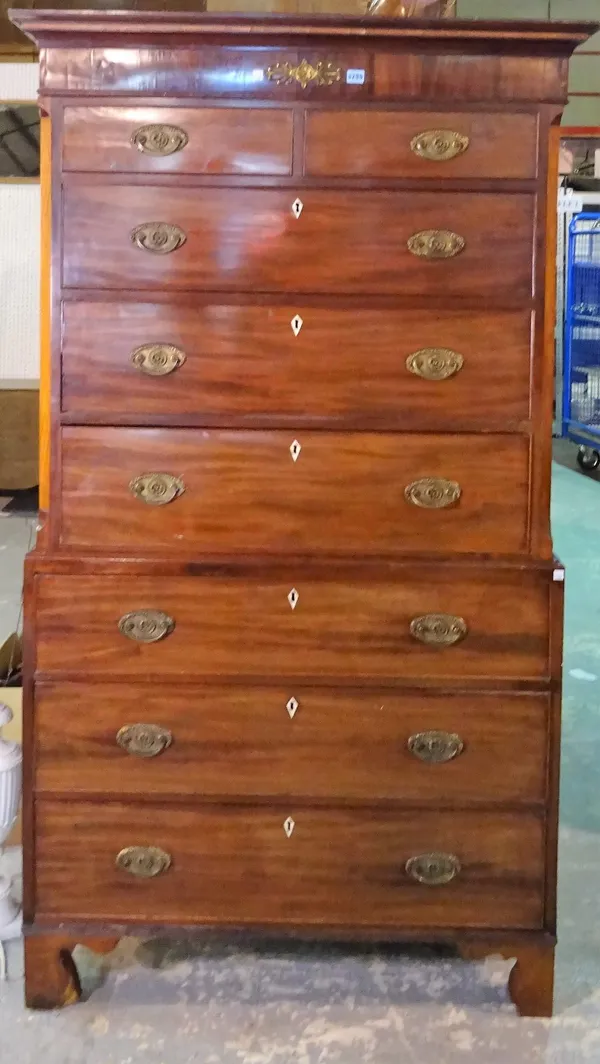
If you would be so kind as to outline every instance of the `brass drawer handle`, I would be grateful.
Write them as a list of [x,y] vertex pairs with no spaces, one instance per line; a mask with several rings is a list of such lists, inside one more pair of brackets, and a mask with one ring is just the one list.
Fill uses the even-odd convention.
[[432,381],[443,381],[456,375],[463,368],[464,360],[462,355],[450,349],[438,348],[426,348],[412,354],[406,359],[406,367],[413,374],[425,380]]
[[458,502],[461,496],[461,488],[459,483],[442,478],[435,478],[427,477],[418,480],[406,486],[404,494],[406,501],[420,508],[435,509],[447,508]]
[[185,486],[182,479],[166,473],[145,473],[131,480],[129,488],[133,495],[147,505],[158,506],[166,505],[185,493]]
[[408,740],[407,745],[410,753],[423,762],[434,764],[439,764],[452,761],[464,751],[464,743],[458,734],[433,730],[412,735]]
[[186,354],[174,345],[161,343],[157,344],[149,343],[136,348],[131,355],[131,361],[135,367],[145,374],[152,376],[162,376],[170,374],[177,370],[186,360]]
[[446,853],[433,852],[414,856],[407,861],[405,867],[406,872],[412,879],[421,884],[429,886],[441,886],[449,884],[461,871],[460,861],[455,855]]
[[463,154],[468,150],[470,142],[469,137],[454,131],[437,129],[424,131],[411,140],[411,150],[418,156],[428,161],[435,162],[444,162],[449,161]]
[[458,234],[447,230],[424,230],[413,235],[408,241],[408,250],[417,257],[433,260],[440,260],[453,258],[462,252],[466,245],[465,239]]
[[165,851],[158,847],[129,846],[123,849],[117,855],[115,862],[117,868],[139,878],[153,878],[167,871],[171,865],[171,856]]
[[426,645],[445,647],[457,644],[465,638],[468,632],[468,627],[464,619],[460,617],[446,614],[426,614],[413,619],[410,624],[410,633],[413,638]]
[[142,153],[157,156],[167,156],[182,150],[188,143],[188,136],[184,129],[175,125],[161,124],[149,124],[136,129],[131,138],[131,144]]
[[162,222],[147,222],[136,227],[131,233],[131,240],[140,249],[151,253],[164,255],[174,252],[184,244],[187,238],[185,233],[179,226]]
[[172,733],[167,729],[151,724],[137,723],[130,725],[126,725],[120,728],[116,736],[116,743],[129,754],[141,758],[152,758],[158,756],[172,744]]
[[172,633],[175,627],[175,621],[164,612],[152,609],[143,609],[126,614],[118,621],[118,628],[121,634],[134,641],[144,643],[152,643],[160,641]]

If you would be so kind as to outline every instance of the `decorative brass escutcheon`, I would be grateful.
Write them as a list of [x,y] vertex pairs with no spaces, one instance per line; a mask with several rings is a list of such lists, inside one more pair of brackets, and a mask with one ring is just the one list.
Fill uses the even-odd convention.
[[432,730],[413,735],[408,739],[407,746],[410,753],[423,762],[437,764],[448,762],[456,758],[463,752],[464,744],[459,734]]
[[320,61],[313,64],[303,58],[296,66],[288,61],[278,63],[266,69],[266,78],[278,84],[287,84],[298,83],[303,90],[313,83],[319,86],[328,86],[341,81],[342,69],[329,62]]
[[178,226],[170,223],[160,222],[147,222],[136,227],[131,233],[131,240],[139,249],[155,254],[168,254],[174,252],[184,244],[187,238],[185,232]]
[[414,856],[407,861],[405,867],[406,873],[418,883],[429,886],[441,886],[449,884],[461,871],[460,861],[455,855],[441,852],[433,852]]
[[131,361],[133,365],[144,373],[151,376],[162,376],[170,374],[177,370],[186,360],[186,354],[174,345],[163,343],[148,343],[136,348],[131,355]]
[[123,849],[118,853],[115,863],[119,869],[139,878],[153,878],[167,871],[171,865],[171,856],[165,851],[158,847],[131,846]]
[[466,245],[465,239],[458,234],[448,230],[424,230],[413,235],[408,241],[408,250],[417,257],[433,260],[441,260],[455,257],[463,251]]
[[121,634],[134,641],[144,643],[152,643],[160,641],[172,633],[175,627],[175,620],[162,611],[153,609],[144,609],[127,613],[118,621],[118,628]]
[[413,374],[425,380],[432,381],[443,381],[456,375],[463,368],[464,360],[462,355],[450,349],[440,348],[426,348],[411,354],[406,360],[406,367]]
[[426,477],[418,480],[408,485],[404,492],[406,501],[421,508],[436,509],[446,508],[458,502],[461,496],[461,486],[456,482],[441,478]]
[[129,485],[130,490],[134,496],[147,505],[158,506],[166,505],[173,501],[185,492],[185,486],[182,479],[167,473],[146,473],[132,479]]
[[423,644],[442,647],[446,647],[456,644],[464,639],[468,633],[468,626],[463,618],[447,614],[432,613],[423,615],[413,619],[410,624],[410,635]]
[[410,141],[413,153],[428,161],[437,162],[449,161],[463,154],[469,149],[470,138],[453,130],[425,130]]
[[132,145],[143,153],[158,156],[168,156],[181,150],[188,144],[188,136],[184,129],[177,126],[165,124],[149,124],[136,129],[131,138]]
[[169,730],[153,724],[136,723],[131,725],[126,725],[120,728],[116,736],[117,744],[129,754],[142,758],[152,758],[158,756],[172,744],[172,734]]

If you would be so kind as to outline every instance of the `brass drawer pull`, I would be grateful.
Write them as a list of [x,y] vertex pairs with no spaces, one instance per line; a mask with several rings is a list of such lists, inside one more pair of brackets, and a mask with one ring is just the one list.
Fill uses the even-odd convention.
[[439,764],[451,761],[460,755],[464,749],[464,743],[458,734],[433,730],[411,735],[407,743],[409,752],[424,763]]
[[458,643],[464,639],[468,632],[468,627],[464,619],[460,617],[446,614],[426,614],[413,619],[410,624],[410,635],[423,644],[443,647],[447,647]]
[[157,344],[149,343],[136,348],[131,355],[131,361],[133,365],[144,373],[151,376],[162,376],[170,374],[177,370],[186,360],[186,354],[174,345],[161,343]]
[[130,846],[121,850],[117,856],[115,863],[117,868],[139,878],[153,878],[167,871],[171,865],[171,856],[165,851],[157,847]]
[[152,643],[160,641],[172,633],[175,627],[175,621],[164,612],[152,609],[146,609],[131,612],[121,617],[118,623],[118,628],[121,634],[134,641],[144,643]]
[[131,240],[140,249],[151,253],[164,255],[174,252],[184,244],[187,238],[185,233],[179,226],[162,222],[146,222],[131,231]]
[[149,124],[136,129],[131,138],[131,144],[142,153],[157,156],[167,156],[182,150],[188,143],[188,136],[184,129],[175,125],[161,124]]
[[408,250],[417,257],[433,260],[440,260],[453,258],[462,252],[466,245],[465,239],[460,235],[448,230],[424,230],[413,235],[408,241]]
[[147,505],[158,506],[166,505],[185,493],[185,486],[182,479],[166,473],[145,473],[131,480],[129,488],[133,495]]
[[406,872],[412,879],[421,884],[429,886],[441,886],[449,884],[461,871],[460,861],[455,855],[435,852],[414,856],[407,861],[405,867]]
[[462,369],[464,362],[463,356],[451,349],[437,348],[426,348],[412,354],[406,359],[406,367],[413,374],[425,380],[432,381],[443,381],[456,375]]
[[438,130],[425,130],[411,141],[411,150],[418,156],[428,161],[435,162],[444,162],[449,161],[463,154],[469,149],[470,137],[451,130]]
[[447,508],[458,502],[461,496],[461,486],[456,482],[440,478],[428,478],[420,479],[408,485],[404,492],[406,501],[420,508],[435,509]]
[[130,725],[126,725],[120,728],[116,736],[116,743],[130,755],[142,758],[152,758],[158,756],[172,744],[172,733],[167,729],[151,724],[137,723]]

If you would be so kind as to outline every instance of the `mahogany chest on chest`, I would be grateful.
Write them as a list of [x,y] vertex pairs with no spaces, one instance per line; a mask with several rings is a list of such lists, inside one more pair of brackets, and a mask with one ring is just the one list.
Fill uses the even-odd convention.
[[549,512],[553,308],[545,273],[552,232],[550,133],[564,106],[568,56],[591,29],[582,25],[396,21],[383,19],[17,12],[14,18],[41,46],[41,102],[44,110],[45,298],[43,533],[27,564],[27,757],[26,832],[27,1000],[34,1006],[60,1004],[78,992],[69,950],[83,938],[99,948],[138,928],[248,928],[332,937],[453,941],[467,958],[498,952],[517,959],[510,986],[522,1013],[549,1014],[552,1006],[563,571],[552,558]]

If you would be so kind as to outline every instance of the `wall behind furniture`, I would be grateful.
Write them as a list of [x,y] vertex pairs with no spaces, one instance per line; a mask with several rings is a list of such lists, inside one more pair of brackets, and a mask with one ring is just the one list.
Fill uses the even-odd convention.
[[[40,197],[39,183],[35,182],[22,183],[0,182],[0,388],[14,381],[37,381],[39,374],[39,254]],[[0,101],[17,100],[37,100],[38,64],[30,63],[0,63]]]
[[[472,18],[545,19],[549,16],[554,20],[586,20],[600,22],[600,0],[458,0],[457,12],[459,16]],[[600,126],[600,32],[579,50],[571,61],[570,76],[570,101],[563,118],[563,125]]]

